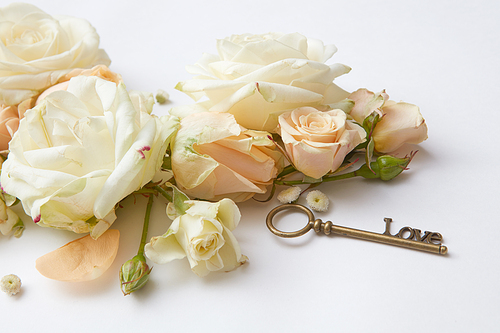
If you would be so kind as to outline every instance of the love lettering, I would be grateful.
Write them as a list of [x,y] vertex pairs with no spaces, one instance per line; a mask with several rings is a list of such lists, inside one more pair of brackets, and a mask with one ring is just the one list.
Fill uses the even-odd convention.
[[421,230],[413,228],[407,226],[400,229],[398,233],[393,235],[390,232],[390,224],[393,220],[390,218],[383,218],[386,223],[386,228],[383,234],[409,240],[413,240],[422,242],[432,244],[440,245],[443,237],[440,233],[435,232],[425,231],[423,236]]

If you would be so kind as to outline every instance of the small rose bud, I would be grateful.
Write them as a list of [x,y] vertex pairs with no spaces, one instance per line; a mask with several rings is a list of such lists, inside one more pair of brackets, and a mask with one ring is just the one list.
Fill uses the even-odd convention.
[[121,287],[122,291],[125,296],[129,294],[142,288],[146,283],[148,281],[151,270],[147,264],[145,257],[141,254],[139,254],[134,257],[123,264],[120,270],[120,279]]
[[10,274],[3,277],[0,282],[0,286],[2,291],[6,293],[10,296],[12,296],[16,294],[20,291],[21,287],[21,281],[19,277],[13,274]]
[[402,171],[406,170],[408,165],[417,152],[415,152],[403,158],[397,158],[393,156],[387,155],[381,156],[377,158],[376,162],[373,162],[370,164],[373,171],[369,170],[366,164],[356,171],[357,175],[361,176],[365,178],[379,178],[386,181],[394,178],[399,175]]

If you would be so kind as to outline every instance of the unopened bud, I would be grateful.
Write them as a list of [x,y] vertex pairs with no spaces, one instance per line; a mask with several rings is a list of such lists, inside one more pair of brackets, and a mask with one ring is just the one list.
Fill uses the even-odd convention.
[[406,170],[408,165],[417,152],[415,152],[403,158],[397,158],[393,156],[387,155],[381,156],[377,158],[376,162],[372,162],[370,165],[372,170],[367,167],[366,164],[356,171],[357,175],[361,176],[365,178],[379,178],[386,181],[394,178],[399,175],[402,171]]
[[120,279],[121,287],[122,291],[125,296],[129,294],[142,288],[148,281],[151,270],[148,266],[145,257],[141,254],[139,254],[134,257],[123,264],[120,270]]

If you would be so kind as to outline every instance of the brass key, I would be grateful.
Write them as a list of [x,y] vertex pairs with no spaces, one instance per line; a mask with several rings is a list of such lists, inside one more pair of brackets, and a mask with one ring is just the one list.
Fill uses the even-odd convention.
[[[387,244],[413,249],[430,252],[443,255],[447,253],[447,247],[441,244],[442,237],[441,233],[425,231],[423,236],[420,230],[409,227],[404,227],[395,235],[390,235],[390,226],[391,218],[385,218],[386,226],[386,231],[382,234],[335,225],[330,221],[324,222],[320,219],[316,219],[310,209],[298,204],[285,204],[272,209],[269,213],[266,220],[267,226],[271,232],[280,237],[291,238],[303,235],[313,228],[318,234],[322,232],[327,235],[334,234],[356,238]],[[273,225],[272,220],[277,213],[289,209],[300,210],[308,215],[309,221],[305,227],[295,232],[285,232],[278,229]]]

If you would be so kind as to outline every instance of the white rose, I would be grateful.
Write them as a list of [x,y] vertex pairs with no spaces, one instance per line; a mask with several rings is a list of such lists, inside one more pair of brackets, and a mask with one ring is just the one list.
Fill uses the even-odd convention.
[[119,85],[96,77],[79,76],[70,80],[67,90],[56,91],[49,95],[35,107],[27,112],[10,144],[10,153],[2,168],[1,181],[4,191],[21,199],[24,209],[39,225],[71,230],[80,233],[89,231],[95,239],[115,221],[115,205],[126,196],[149,182],[160,167],[168,142],[178,126],[178,118],[170,116],[158,118],[146,112],[140,112],[134,104],[148,99],[129,96],[123,83]]
[[199,201],[184,201],[189,207],[184,214],[176,217],[169,229],[164,235],[155,237],[145,246],[145,253],[147,257],[157,264],[164,264],[176,259],[187,258],[193,271],[200,276],[204,276],[213,271],[223,270],[230,271],[242,265],[247,259],[241,252],[240,247],[232,232],[238,224],[241,216],[238,207],[231,199],[223,199],[215,203]]
[[57,83],[60,78],[75,68],[89,68],[98,64],[110,65],[110,60],[105,51],[99,48],[99,36],[89,22],[83,19],[64,16],[50,16],[33,5],[21,3],[14,3],[0,9],[0,98],[6,105],[17,105],[22,101],[38,94],[47,88]]
[[186,67],[190,73],[197,75],[194,79],[180,82],[176,88],[186,93],[196,100],[206,96],[209,100],[202,103],[211,111],[232,113],[239,124],[249,129],[272,131],[276,129],[278,114],[303,106],[319,106],[340,101],[349,95],[333,83],[333,79],[350,71],[350,67],[340,64],[327,65],[323,64],[338,50],[332,45],[324,46],[321,41],[307,38],[297,33],[288,34],[271,33],[262,35],[236,35],[217,41],[218,56],[206,54],[194,65]]

